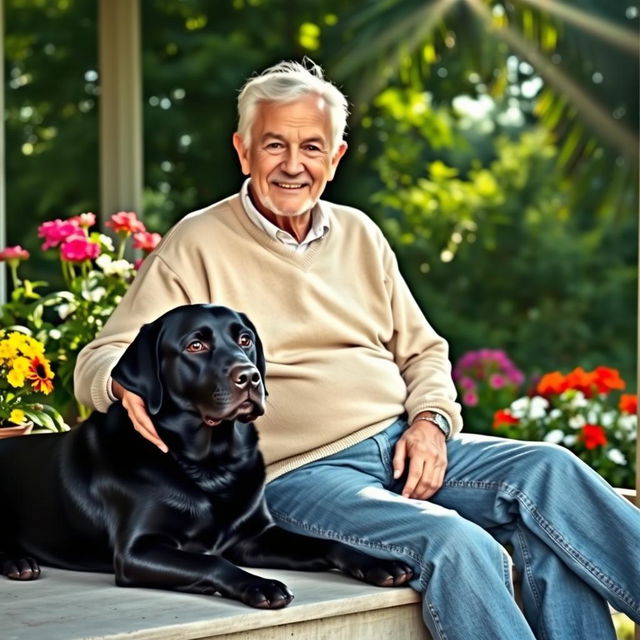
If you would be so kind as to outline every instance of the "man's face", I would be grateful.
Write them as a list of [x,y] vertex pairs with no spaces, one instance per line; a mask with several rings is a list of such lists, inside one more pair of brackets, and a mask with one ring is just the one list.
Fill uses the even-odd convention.
[[251,176],[251,190],[257,207],[263,214],[292,217],[307,213],[315,204],[323,192],[327,182],[333,178],[337,166],[347,147],[343,142],[335,153],[331,154],[331,133],[329,109],[325,101],[317,95],[310,94],[290,103],[263,102],[258,105],[255,119],[251,132],[251,146],[247,149],[238,133],[234,134],[233,142],[239,157],[243,173]]

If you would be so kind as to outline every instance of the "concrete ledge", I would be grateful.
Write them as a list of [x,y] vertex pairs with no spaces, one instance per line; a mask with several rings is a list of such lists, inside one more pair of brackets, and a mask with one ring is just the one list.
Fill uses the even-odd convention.
[[393,589],[373,587],[337,573],[309,573],[269,570],[250,570],[263,576],[269,576],[287,583],[296,596],[291,606],[279,611],[259,611],[226,599],[150,589],[128,589],[116,587],[112,575],[64,571],[45,567],[41,579],[30,583],[0,579],[1,637],[5,640],[198,640],[209,638],[220,640],[289,640],[293,638],[330,638],[334,640],[377,640],[382,637],[395,637],[402,628],[402,640],[424,640],[429,637],[421,620],[418,594],[408,587]]

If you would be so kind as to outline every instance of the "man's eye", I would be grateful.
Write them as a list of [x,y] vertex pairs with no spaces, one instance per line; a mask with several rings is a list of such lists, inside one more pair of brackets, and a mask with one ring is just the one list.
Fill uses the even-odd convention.
[[198,340],[194,340],[188,344],[186,350],[191,353],[201,352],[207,350],[207,346],[202,341]]
[[239,337],[238,342],[238,344],[242,347],[247,348],[251,346],[252,346],[253,342],[252,338],[248,335],[247,334],[243,334]]
[[277,142],[273,142],[266,145],[268,149],[274,149],[276,150],[282,148],[282,143]]

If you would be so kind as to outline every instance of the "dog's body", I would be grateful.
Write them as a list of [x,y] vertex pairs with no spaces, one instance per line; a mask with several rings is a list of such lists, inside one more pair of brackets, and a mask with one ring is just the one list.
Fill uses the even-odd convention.
[[249,422],[264,411],[264,362],[259,337],[246,317],[224,307],[194,305],[177,308],[143,328],[114,370],[113,377],[126,388],[144,397],[159,434],[169,446],[170,454],[163,454],[134,431],[125,409],[117,402],[104,414],[94,412],[85,423],[67,433],[0,440],[0,570],[14,579],[31,579],[39,576],[38,562],[67,569],[114,572],[118,585],[154,587],[209,594],[218,593],[261,608],[279,608],[291,602],[292,595],[283,583],[258,577],[234,565],[313,570],[337,568],[374,584],[387,587],[408,582],[412,571],[401,563],[376,559],[342,544],[289,533],[273,524],[263,496],[265,472],[254,425]]

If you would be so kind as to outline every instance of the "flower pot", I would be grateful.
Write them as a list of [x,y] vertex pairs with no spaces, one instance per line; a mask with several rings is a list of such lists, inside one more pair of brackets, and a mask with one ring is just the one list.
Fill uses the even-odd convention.
[[0,439],[16,436],[29,434],[33,428],[33,422],[29,421],[25,421],[19,425],[4,426],[0,426]]

